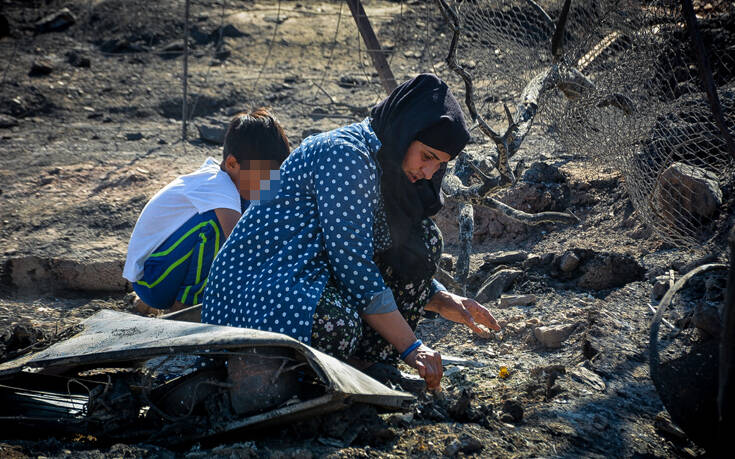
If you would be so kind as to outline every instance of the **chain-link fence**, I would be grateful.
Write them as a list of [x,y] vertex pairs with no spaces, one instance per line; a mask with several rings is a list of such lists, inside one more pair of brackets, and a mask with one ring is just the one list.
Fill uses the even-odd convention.
[[[471,74],[478,114],[489,121],[503,124],[503,103],[514,107],[527,84],[553,64],[559,71],[539,100],[539,112],[536,121],[568,151],[620,170],[639,217],[667,241],[677,245],[698,244],[727,230],[727,193],[733,189],[734,154],[730,150],[704,89],[702,75],[708,73],[701,59],[680,1],[648,1],[610,0],[571,3],[557,59],[552,54],[552,40],[564,1],[503,0],[499,1],[446,2],[458,16],[461,33],[457,51],[458,63]],[[724,2],[696,2],[694,6],[715,88],[719,96],[724,127],[735,133],[735,3]]]
[[[369,107],[385,94],[346,2],[168,0],[153,2],[139,0],[5,1],[2,15],[9,20],[9,38],[0,38],[0,112],[20,119],[63,108],[70,132],[135,125],[143,136],[180,133],[182,119],[200,121],[213,117],[223,119],[237,109],[268,104],[282,113],[313,120],[313,126],[291,127],[291,140],[365,116]],[[472,76],[478,113],[501,132],[507,127],[503,104],[513,110],[529,81],[555,63],[559,77],[540,99],[534,135],[550,135],[574,155],[620,169],[639,216],[664,239],[678,245],[693,245],[721,232],[733,183],[733,161],[702,86],[701,69],[680,0],[611,0],[572,2],[558,58],[553,57],[550,43],[563,7],[562,0],[451,0],[446,3],[457,13],[462,33],[458,46],[458,61]],[[424,71],[433,71],[449,81],[457,94],[463,96],[463,83],[444,63],[452,34],[437,1],[362,1],[398,82]],[[694,6],[726,127],[735,133],[735,4],[729,1],[695,2]],[[51,68],[55,69],[44,80],[35,77]],[[21,139],[6,142],[4,148],[15,148]],[[149,123],[158,116],[163,122]],[[98,123],[93,129],[84,123]]]

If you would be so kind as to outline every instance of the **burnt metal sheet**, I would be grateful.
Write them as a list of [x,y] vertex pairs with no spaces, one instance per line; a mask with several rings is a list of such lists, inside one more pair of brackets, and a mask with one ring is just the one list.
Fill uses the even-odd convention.
[[[236,352],[250,349],[289,348],[304,358],[328,389],[323,401],[341,401],[348,398],[389,408],[398,408],[406,401],[414,398],[409,394],[393,390],[343,362],[285,335],[249,329],[150,318],[109,310],[103,310],[84,321],[82,331],[69,339],[59,342],[46,349],[0,365],[0,381],[22,372],[30,372],[44,374],[60,374],[81,367],[120,365],[164,355],[210,352]],[[316,400],[284,407],[278,412],[299,411],[299,405],[304,409],[312,409]]]

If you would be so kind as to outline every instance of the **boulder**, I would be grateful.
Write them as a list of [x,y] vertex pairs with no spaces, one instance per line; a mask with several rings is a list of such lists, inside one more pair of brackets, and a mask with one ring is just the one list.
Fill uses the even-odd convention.
[[475,296],[475,298],[478,302],[483,303],[489,302],[499,298],[502,293],[510,287],[513,283],[522,273],[522,271],[517,269],[501,269],[490,276],[482,285]]
[[481,268],[482,269],[490,268],[497,265],[506,264],[512,264],[525,261],[528,255],[525,251],[505,251],[503,252],[499,252],[488,254],[483,257],[483,264]]
[[582,269],[584,272],[577,281],[577,287],[582,289],[601,290],[612,288],[621,287],[629,283],[644,279],[645,269],[632,256],[614,253],[595,253],[591,260],[585,263]]
[[219,145],[223,145],[227,127],[226,125],[219,125],[211,123],[206,124],[197,124],[196,126],[200,136],[200,139],[206,142]]
[[557,325],[543,326],[534,329],[534,335],[538,341],[542,343],[545,347],[552,348],[557,348],[561,347],[562,342],[568,338],[576,327],[574,324],[561,324]]
[[518,306],[523,306],[535,304],[537,300],[537,296],[532,294],[528,294],[524,295],[502,295],[499,300],[498,307],[505,308],[503,307]]
[[559,269],[564,272],[571,272],[575,270],[580,264],[580,260],[578,256],[572,251],[566,251],[561,257],[559,261]]
[[4,114],[0,114],[0,128],[8,128],[13,127],[18,125],[18,121],[15,117],[8,115]]
[[716,175],[704,169],[682,163],[676,162],[667,168],[661,175],[658,180],[653,194],[654,200],[662,217],[674,224],[679,223],[683,217],[691,217],[709,218],[715,215],[722,203],[723,195]]
[[54,13],[48,15],[38,20],[35,24],[36,33],[41,33],[62,31],[74,24],[76,22],[76,18],[72,12],[67,8],[62,8],[62,9]]
[[76,50],[71,50],[66,53],[67,59],[70,65],[80,68],[90,68],[91,64],[89,57],[85,56],[82,51]]
[[62,290],[87,291],[96,292],[104,291],[111,292],[122,292],[126,290],[128,283],[122,276],[124,262],[122,258],[118,259],[98,260],[48,259],[31,255],[8,260],[5,269],[12,286],[22,292],[28,291],[39,292],[52,292]]
[[29,74],[31,76],[41,76],[48,75],[53,72],[54,68],[53,64],[48,59],[40,58],[33,61]]

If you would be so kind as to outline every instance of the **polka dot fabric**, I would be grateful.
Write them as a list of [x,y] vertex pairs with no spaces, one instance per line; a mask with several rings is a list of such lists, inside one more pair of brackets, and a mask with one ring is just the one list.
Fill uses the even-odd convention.
[[211,269],[202,309],[202,321],[206,323],[250,328],[283,333],[309,344],[314,310],[330,276],[335,277],[340,295],[359,311],[364,310],[374,296],[388,289],[374,261],[373,227],[374,217],[379,205],[379,170],[375,156],[381,145],[367,119],[362,122],[306,138],[281,166],[281,187],[274,199],[249,206],[220,251]]

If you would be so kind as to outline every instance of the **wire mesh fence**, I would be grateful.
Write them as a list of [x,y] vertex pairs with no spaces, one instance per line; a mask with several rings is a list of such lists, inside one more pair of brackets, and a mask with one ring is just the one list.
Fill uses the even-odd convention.
[[[458,63],[471,75],[478,115],[502,125],[505,103],[514,108],[533,79],[552,66],[556,75],[539,99],[538,123],[570,153],[590,159],[593,164],[612,166],[622,172],[627,190],[640,218],[670,243],[683,246],[699,244],[727,230],[725,200],[732,188],[735,153],[731,153],[703,86],[702,74],[707,72],[694,47],[695,43],[680,1],[605,0],[593,2],[572,2],[558,55],[552,55],[552,39],[564,2],[523,0],[471,1],[446,2],[457,15],[461,33],[457,49]],[[726,130],[735,133],[735,119],[733,115],[735,54],[733,31],[735,5],[731,2],[695,2],[695,9],[720,102]]]
[[[334,125],[366,116],[369,107],[385,95],[376,72],[345,1],[304,2],[290,1],[183,0],[141,1],[137,0],[7,1],[2,15],[10,19],[10,39],[0,39],[0,112],[19,118],[28,118],[60,108],[66,112],[69,133],[109,129],[130,136],[130,125],[145,136],[180,135],[182,119],[199,122],[208,118],[224,118],[237,110],[258,105],[271,105],[282,113],[314,120],[314,126],[298,126],[295,141],[312,130],[330,126],[318,121],[326,117]],[[679,0],[609,0],[572,2],[559,57],[552,56],[551,42],[564,2],[560,0],[451,0],[446,3],[457,13],[462,30],[457,52],[459,64],[471,74],[479,115],[502,131],[507,127],[504,103],[513,111],[526,85],[548,66],[557,65],[559,78],[540,100],[534,135],[551,137],[571,153],[594,164],[618,168],[639,216],[664,239],[677,245],[697,244],[721,232],[733,182],[733,160],[701,84],[700,66]],[[454,92],[463,97],[463,84],[444,62],[453,35],[436,1],[362,1],[397,82],[429,70],[450,81]],[[735,3],[722,0],[693,2],[726,127],[735,133]],[[42,79],[45,64],[56,69]],[[188,34],[184,6],[189,3]],[[184,58],[189,66],[184,76]],[[187,96],[184,108],[184,80]]]

